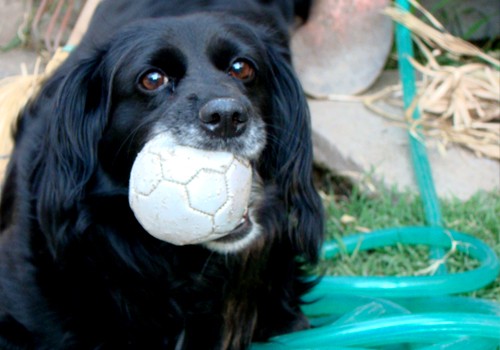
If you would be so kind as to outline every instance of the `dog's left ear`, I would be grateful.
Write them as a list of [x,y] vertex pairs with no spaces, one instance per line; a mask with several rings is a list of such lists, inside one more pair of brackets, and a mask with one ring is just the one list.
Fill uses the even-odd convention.
[[288,216],[287,229],[292,246],[296,249],[296,253],[313,263],[317,260],[323,239],[324,214],[321,200],[313,185],[312,174],[313,161],[310,118],[308,106],[301,86],[290,64],[288,51],[276,45],[270,44],[267,49],[271,67],[271,72],[268,78],[272,85],[272,114],[267,122],[268,126],[268,149],[264,154],[263,161],[261,165],[262,173],[272,181],[276,183],[283,198]]
[[33,167],[33,174],[34,190],[37,194],[37,216],[42,230],[53,253],[56,254],[76,233],[68,230],[84,231],[88,224],[85,211],[81,206],[81,200],[94,173],[97,166],[97,145],[107,122],[106,108],[108,101],[106,82],[102,76],[101,59],[96,52],[95,56],[65,64],[56,72],[54,77],[47,83],[31,109],[35,118],[44,118],[40,153]]

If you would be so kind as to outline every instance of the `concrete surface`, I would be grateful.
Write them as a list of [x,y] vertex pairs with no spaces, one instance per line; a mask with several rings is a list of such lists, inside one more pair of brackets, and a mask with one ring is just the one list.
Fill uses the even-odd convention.
[[[357,181],[370,180],[376,184],[384,184],[389,187],[395,186],[400,189],[411,189],[417,191],[409,150],[408,136],[406,130],[396,125],[390,121],[367,110],[361,102],[344,102],[310,101],[316,161],[339,174],[343,174]],[[500,163],[486,158],[479,158],[467,151],[457,147],[449,148],[445,155],[440,154],[437,148],[432,146],[427,149],[438,195],[445,198],[456,197],[465,200],[480,190],[489,191],[500,191]],[[397,72],[385,72],[371,91],[375,91],[397,81]]]
[[35,63],[37,59],[37,54],[30,50],[17,49],[4,52],[0,52],[0,79],[9,76],[21,75],[22,71],[22,66],[24,65],[27,71],[27,73],[32,74],[35,68]]
[[25,1],[15,0],[0,0],[0,46],[2,47],[8,44],[12,39],[16,37],[16,34],[20,26],[23,22],[25,13],[27,7]]
[[[17,37],[20,26],[23,24],[27,9],[27,5],[25,1],[15,0],[0,0],[0,48],[8,47],[13,40]],[[16,49],[4,52],[0,51],[0,78],[1,78],[11,75],[16,75],[22,73],[21,64],[25,62],[28,73],[32,73],[34,68],[37,55],[31,50],[22,50]]]

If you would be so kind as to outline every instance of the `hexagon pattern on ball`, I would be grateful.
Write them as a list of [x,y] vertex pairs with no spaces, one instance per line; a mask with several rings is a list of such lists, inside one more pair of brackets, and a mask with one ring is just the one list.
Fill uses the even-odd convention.
[[173,146],[161,135],[147,143],[134,162],[130,177],[129,203],[138,221],[148,233],[157,238],[177,245],[194,244],[219,238],[234,229],[240,222],[247,208],[251,190],[252,172],[250,164],[228,152],[213,152],[181,146]]
[[[194,209],[212,216],[216,214],[217,212],[228,200],[226,177],[225,178],[226,173],[222,173],[207,169],[201,169],[186,185],[190,207]],[[212,187],[212,189],[207,196],[199,196],[198,193],[202,193],[208,185]]]
[[[231,223],[238,221],[242,218],[247,208],[251,190],[251,171],[247,173],[245,163],[237,158],[234,158],[234,161],[226,173],[226,178],[237,179],[242,179],[242,183],[249,182],[250,186],[242,186],[239,184],[232,181],[227,181],[227,193],[233,194],[228,196],[231,197],[220,210],[224,210],[227,206],[227,217],[215,215],[214,218],[214,230],[217,232],[226,232],[232,229]],[[242,192],[237,196],[233,195],[239,192]],[[248,175],[250,177],[247,181]]]
[[[179,146],[171,148],[171,147],[166,148],[156,147],[152,148],[151,152],[158,155],[162,158],[162,166],[163,178],[166,180],[186,184],[202,169],[211,169],[215,171],[219,171],[225,173],[233,160],[233,154],[225,152],[212,152],[201,150],[196,150],[190,147]],[[170,162],[182,160],[182,166],[175,166]]]
[[162,176],[161,157],[158,155],[152,153],[144,154],[144,157],[148,157],[147,162],[150,164],[148,176],[140,177],[136,178],[135,186],[134,187],[136,192],[142,195],[147,196],[151,194],[153,190],[157,187],[161,180]]

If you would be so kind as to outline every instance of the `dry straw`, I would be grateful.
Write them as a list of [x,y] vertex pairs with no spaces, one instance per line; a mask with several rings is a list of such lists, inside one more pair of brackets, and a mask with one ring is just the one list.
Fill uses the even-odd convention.
[[21,75],[9,77],[0,80],[0,174],[0,181],[5,170],[13,144],[12,143],[12,133],[18,114],[31,98],[36,95],[44,80],[52,74],[52,73],[68,55],[68,52],[59,49],[47,65],[43,73],[38,73],[40,70],[40,59],[38,60],[33,74],[28,74],[24,67]]
[[[416,103],[421,112],[421,120],[414,121],[406,116],[412,130],[420,126],[427,135],[435,136],[445,147],[448,143],[454,143],[465,147],[480,155],[500,160],[500,61],[482,51],[473,45],[446,32],[442,25],[416,1],[410,1],[414,7],[420,11],[430,24],[427,24],[412,14],[395,7],[390,7],[385,10],[386,14],[409,29],[412,33],[416,45],[424,58],[424,64],[411,59],[413,66],[422,74],[423,78],[419,85],[419,91]],[[447,57],[448,64],[438,64],[438,57]],[[377,99],[369,99],[367,104],[370,108]],[[383,95],[379,98],[386,98],[394,91],[389,91],[387,95]]]

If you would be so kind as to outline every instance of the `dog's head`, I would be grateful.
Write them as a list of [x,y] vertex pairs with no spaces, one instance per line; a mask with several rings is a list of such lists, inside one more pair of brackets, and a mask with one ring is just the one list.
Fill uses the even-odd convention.
[[46,158],[43,162],[39,214],[45,231],[52,231],[75,210],[74,206],[91,192],[102,192],[102,187],[127,190],[131,167],[138,153],[147,141],[163,132],[173,143],[209,150],[225,150],[249,160],[254,168],[254,181],[247,230],[238,230],[206,245],[210,249],[226,252],[239,251],[261,237],[288,242],[295,252],[311,259],[316,259],[322,231],[321,205],[311,179],[312,155],[309,114],[302,91],[289,63],[288,50],[275,41],[272,34],[259,27],[253,27],[236,18],[211,15],[194,15],[180,18],[154,19],[135,24],[121,31],[104,47],[92,51],[84,46],[76,52],[47,86],[58,85],[53,115],[46,122]]

